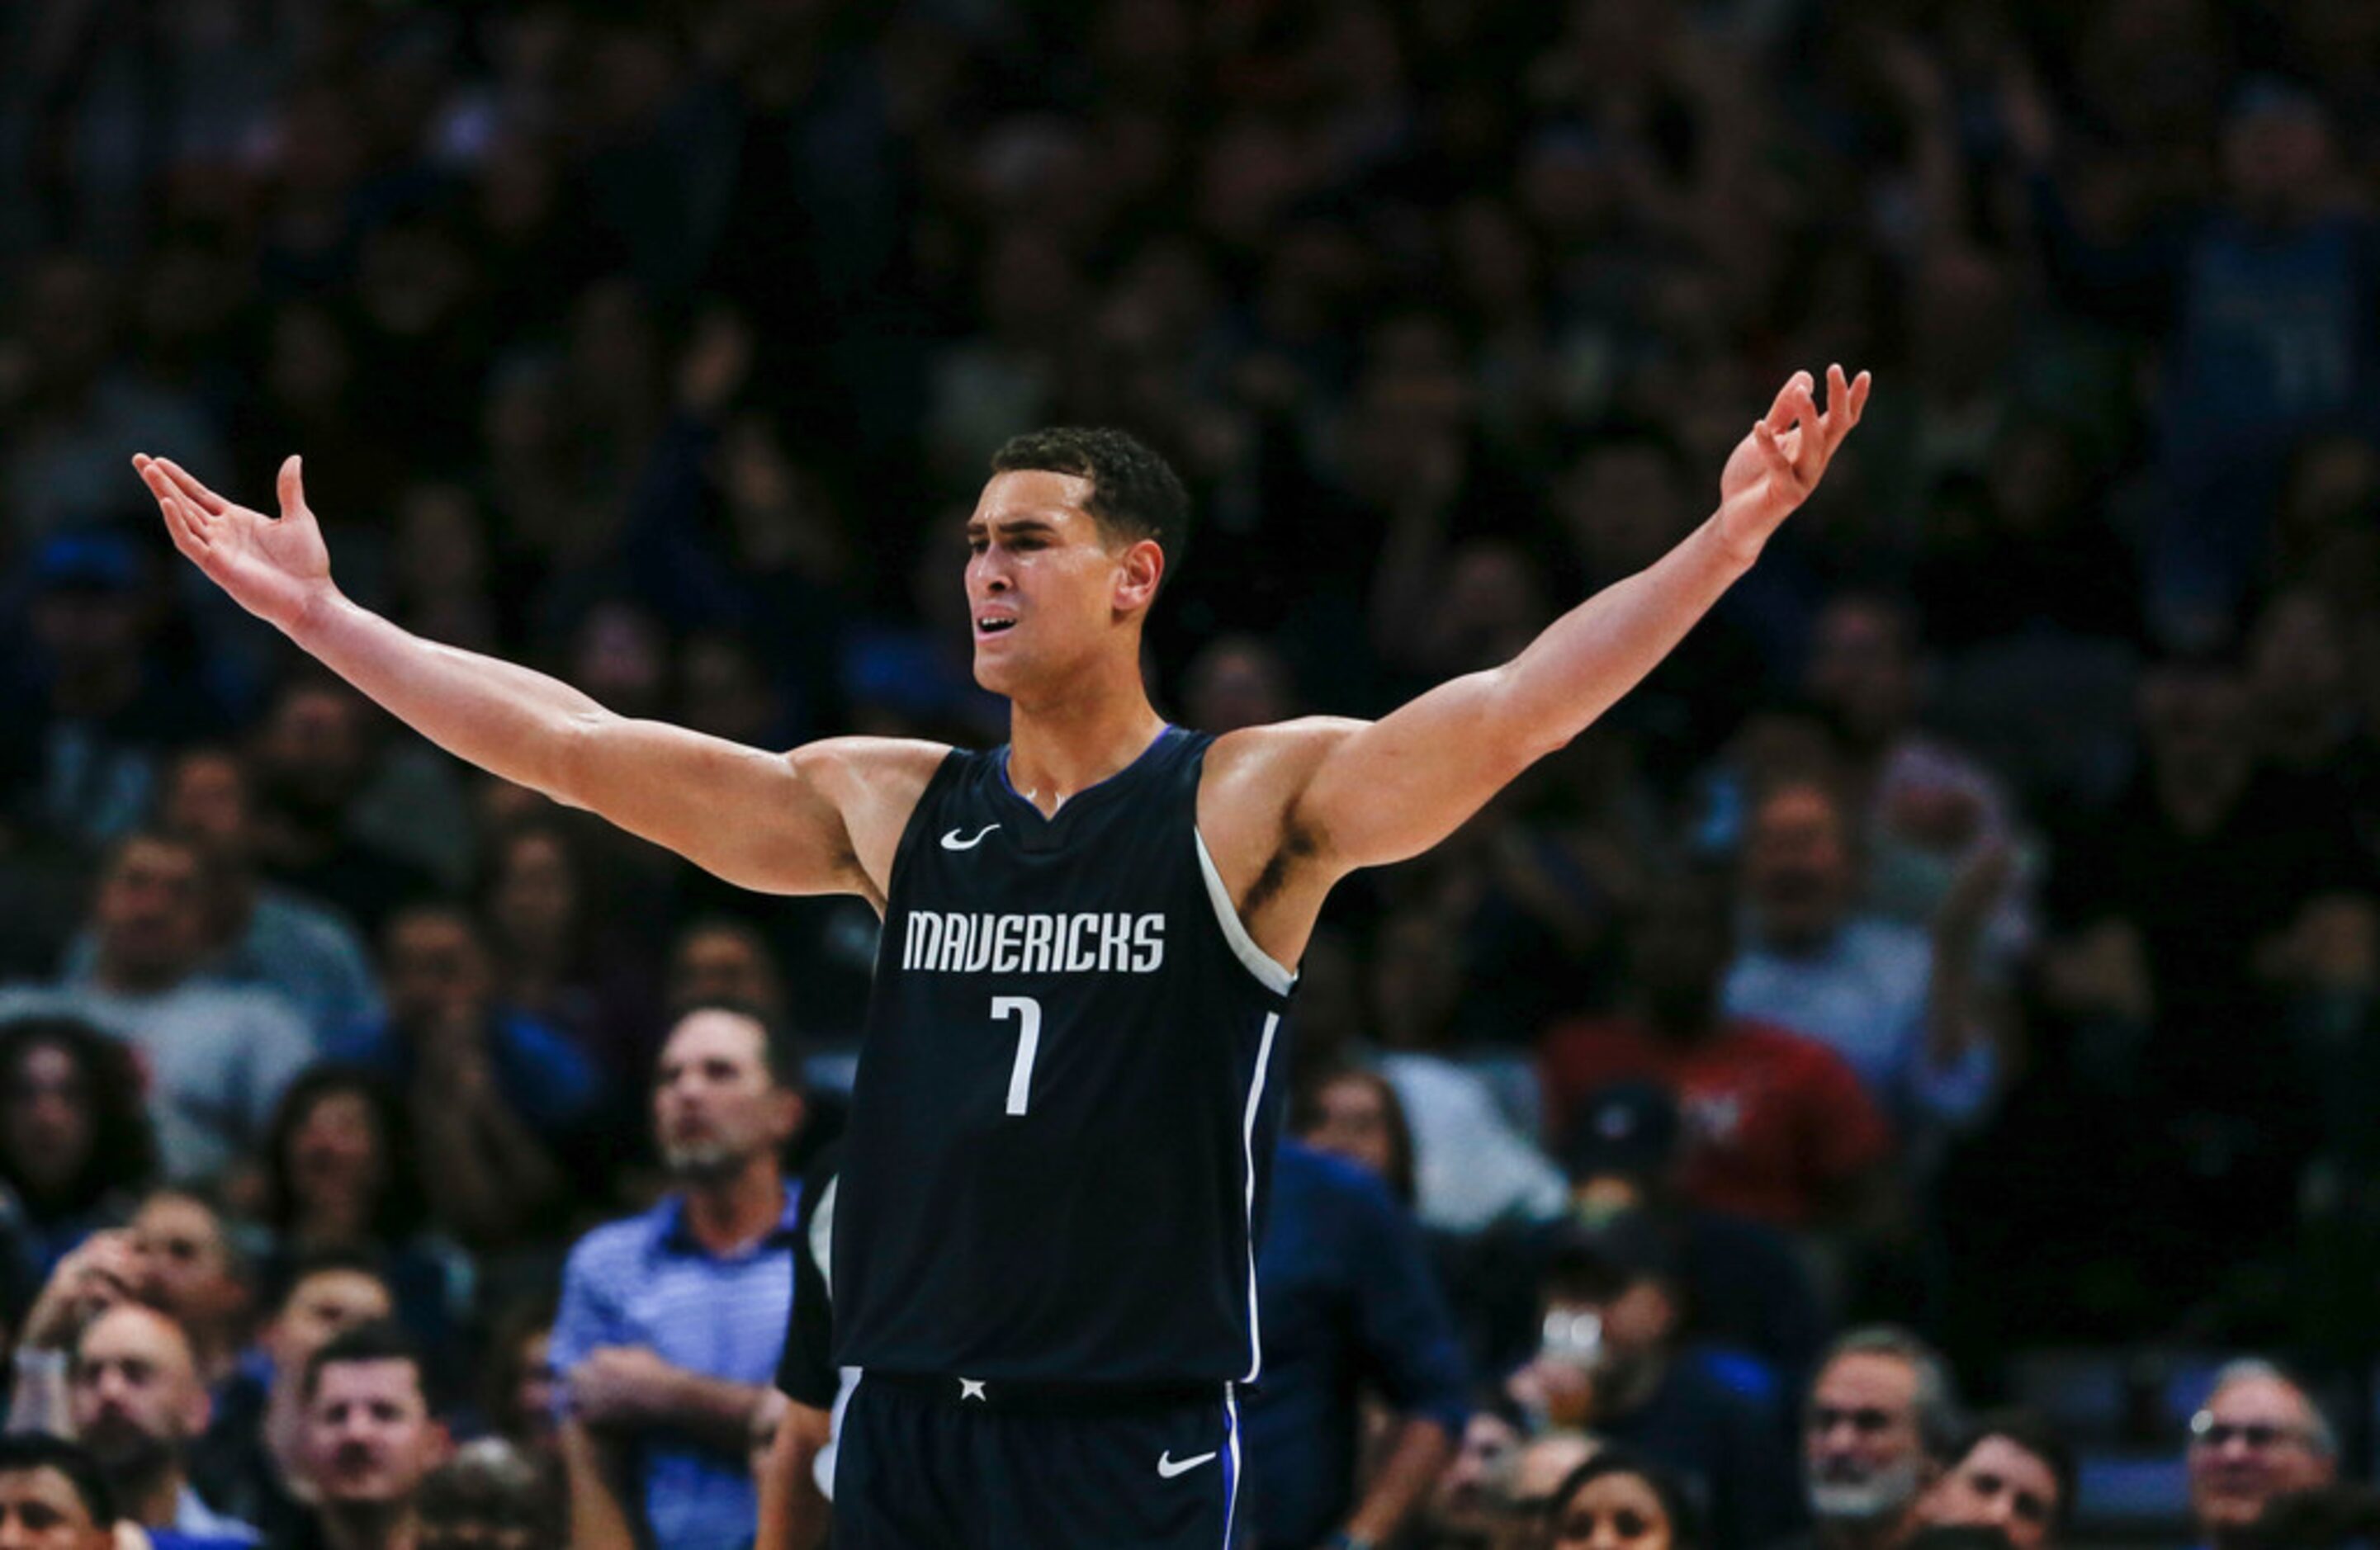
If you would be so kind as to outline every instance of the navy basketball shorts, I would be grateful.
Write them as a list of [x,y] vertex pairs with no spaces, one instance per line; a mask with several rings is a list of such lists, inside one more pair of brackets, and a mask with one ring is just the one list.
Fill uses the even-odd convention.
[[833,1499],[834,1550],[1230,1550],[1239,1465],[1236,1407],[1227,1388],[1124,1395],[1066,1395],[952,1378],[892,1377],[868,1372],[853,1391],[837,1437]]

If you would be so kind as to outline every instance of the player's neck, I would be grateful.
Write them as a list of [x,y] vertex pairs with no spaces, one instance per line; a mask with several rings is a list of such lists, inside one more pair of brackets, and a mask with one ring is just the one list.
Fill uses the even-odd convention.
[[1135,677],[1126,687],[1065,695],[1013,704],[1008,776],[1011,786],[1045,814],[1054,815],[1069,798],[1127,768],[1147,751],[1165,727]]

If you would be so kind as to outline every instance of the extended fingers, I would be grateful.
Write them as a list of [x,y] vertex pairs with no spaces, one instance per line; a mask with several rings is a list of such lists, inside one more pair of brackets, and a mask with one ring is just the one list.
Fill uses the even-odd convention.
[[1791,428],[1800,413],[1799,405],[1807,401],[1815,384],[1808,371],[1797,371],[1780,390],[1765,422],[1774,434],[1781,436]]
[[152,466],[161,468],[182,494],[200,510],[211,515],[219,515],[228,508],[229,503],[170,459],[150,459]]
[[170,534],[178,547],[188,551],[207,547],[206,515],[186,499],[157,460],[140,457],[135,461],[144,483],[157,501]]

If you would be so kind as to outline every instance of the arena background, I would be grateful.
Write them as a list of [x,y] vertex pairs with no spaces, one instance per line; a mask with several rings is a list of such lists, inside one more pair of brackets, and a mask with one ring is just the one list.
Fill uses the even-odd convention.
[[[572,1039],[604,1072],[613,1108],[567,1158],[571,1205],[495,1242],[435,1230],[460,1352],[647,1176],[626,1159],[684,928],[725,914],[763,935],[823,1095],[846,1079],[874,924],[857,902],[760,902],[456,765],[334,688],[173,558],[127,458],[152,451],[268,509],[278,460],[298,452],[344,586],[421,633],[547,667],[613,706],[771,745],[857,729],[998,742],[1002,710],[968,679],[957,526],[1003,437],[1048,422],[1117,423],[1160,445],[1191,482],[1200,525],[1153,625],[1148,673],[1169,714],[1211,731],[1308,710],[1360,715],[1516,649],[1556,610],[1653,557],[1710,510],[1723,457],[1791,369],[1871,368],[1875,405],[1817,498],[1648,685],[1434,854],[1343,890],[1307,965],[1300,1059],[1427,1050],[1487,1079],[1538,1169],[1565,1160],[1535,1057],[1549,1031],[1625,1002],[1621,923],[1656,880],[1691,868],[1741,890],[1747,920],[1836,887],[1952,955],[1996,1072],[1981,1102],[1943,1106],[1855,1059],[1896,1138],[1866,1205],[1794,1208],[1833,1323],[1890,1316],[1942,1342],[1973,1396],[2040,1404],[2084,1452],[2089,1531],[2178,1534],[2183,1424],[2222,1358],[2269,1350],[2317,1374],[2365,1479],[2375,1436],[2380,954],[2380,9],[2320,0],[1968,4],[1897,0],[686,0],[686,4],[47,0],[0,14],[0,978],[50,983],[86,962],[93,871],[190,747],[226,748],[256,790],[248,866],[375,930],[419,896],[462,901],[492,947],[502,1001]],[[1746,863],[1762,793],[1809,777],[1844,794],[1847,844]],[[1420,1156],[1425,1208],[1480,1350],[1463,1277],[1489,1222],[1459,1195],[1468,1157]],[[0,1179],[25,1166],[1,1110]]]

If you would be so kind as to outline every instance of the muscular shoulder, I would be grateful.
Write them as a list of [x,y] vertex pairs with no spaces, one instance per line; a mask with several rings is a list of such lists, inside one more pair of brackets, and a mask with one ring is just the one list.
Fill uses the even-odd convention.
[[1307,930],[1332,879],[1324,836],[1314,832],[1299,813],[1300,799],[1330,751],[1366,723],[1347,719],[1317,717],[1236,731],[1220,737],[1208,751],[1198,797],[1198,827],[1236,905],[1258,943],[1282,962],[1293,962],[1302,953]]
[[784,757],[801,781],[840,813],[849,847],[848,864],[856,870],[861,893],[881,910],[898,842],[922,794],[951,750],[943,745],[917,740],[877,737],[847,737],[824,740],[791,751]]
[[1286,811],[1324,758],[1343,740],[1367,723],[1350,718],[1316,716],[1238,730],[1219,737],[1208,752],[1201,805],[1208,789],[1226,795],[1235,804],[1251,803]]

